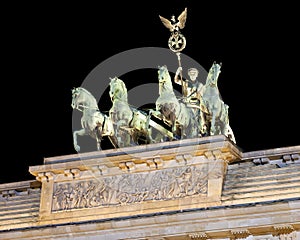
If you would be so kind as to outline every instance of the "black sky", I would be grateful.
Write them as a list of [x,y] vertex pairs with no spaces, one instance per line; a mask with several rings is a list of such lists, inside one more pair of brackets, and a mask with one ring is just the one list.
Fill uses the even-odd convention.
[[222,62],[222,72],[219,78],[219,89],[223,99],[229,106],[230,124],[235,134],[238,146],[244,151],[250,151],[299,145],[300,141],[299,112],[299,38],[298,31],[299,15],[296,6],[275,4],[265,7],[261,5],[248,4],[231,6],[227,5],[192,3],[188,1],[141,1],[137,3],[121,4],[112,1],[108,3],[63,6],[57,5],[45,5],[24,6],[18,5],[7,7],[7,16],[3,21],[1,50],[2,82],[1,106],[2,114],[2,172],[0,176],[0,183],[4,183],[35,179],[28,171],[29,166],[43,165],[43,158],[76,153],[72,144],[72,125],[71,88],[80,86],[88,74],[99,64],[114,55],[130,49],[145,47],[167,47],[169,33],[159,20],[158,14],[170,19],[172,14],[179,15],[186,6],[189,10],[186,25],[182,32],[187,39],[187,45],[183,52],[194,59],[208,71],[213,61]]

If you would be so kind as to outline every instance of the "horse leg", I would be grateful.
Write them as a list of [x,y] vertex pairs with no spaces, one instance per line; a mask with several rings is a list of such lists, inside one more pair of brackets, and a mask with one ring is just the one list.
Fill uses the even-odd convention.
[[180,139],[185,139],[189,138],[187,133],[188,131],[186,130],[188,130],[186,126],[182,125],[180,125],[181,127]]
[[216,118],[215,111],[212,111],[211,125],[210,130],[210,135],[215,135],[216,133]]
[[[177,140],[178,136],[177,131],[178,130],[176,124],[176,117],[175,113],[171,112],[170,114],[170,118],[172,126],[173,140]],[[179,138],[182,138],[183,134],[181,133],[180,135],[182,136]]]
[[146,133],[146,141],[147,145],[149,143],[153,143],[152,134],[151,128],[150,125],[150,120],[152,112],[151,114],[150,111],[146,118],[144,129]]
[[199,110],[199,114],[198,118],[199,116],[198,122],[199,120],[199,131],[201,136],[206,136],[208,134],[207,129],[207,121],[205,115],[205,113],[201,110]]
[[101,129],[100,131],[99,128],[100,127],[102,126],[97,126],[95,130],[96,132],[95,136],[96,134],[97,148],[98,151],[101,150],[102,133]]
[[116,125],[116,127],[117,139],[120,147],[125,147],[130,146],[130,142],[131,138],[129,134],[126,133],[124,129],[121,128],[123,127],[127,127],[128,125],[127,121],[123,120],[119,120]]
[[152,138],[152,129],[150,125],[150,122],[152,114],[153,113],[152,110],[150,110],[148,115],[147,116],[145,124],[145,128],[147,141],[148,143],[152,143],[156,141]]
[[116,136],[112,135],[107,137],[109,138],[109,139],[112,144],[115,148],[119,148],[118,143]]
[[96,137],[97,143],[97,150],[100,151],[101,149],[101,140],[100,140],[97,138]]
[[84,129],[78,130],[73,132],[73,144],[76,151],[78,152],[80,151],[80,147],[77,142],[77,136],[80,136],[87,135],[86,129],[82,128]]

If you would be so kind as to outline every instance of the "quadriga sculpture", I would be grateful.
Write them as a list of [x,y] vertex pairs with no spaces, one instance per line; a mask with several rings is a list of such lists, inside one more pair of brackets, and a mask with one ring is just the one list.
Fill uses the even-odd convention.
[[[221,71],[221,65],[214,62],[209,71],[205,84],[200,86],[199,95],[199,99],[200,103],[196,106],[190,104],[175,95],[169,71],[165,65],[158,68],[159,96],[156,101],[156,109],[150,109],[149,113],[129,105],[127,89],[125,83],[117,77],[111,78],[109,94],[112,102],[112,106],[108,116],[99,111],[96,99],[92,95],[89,91],[81,87],[72,89],[72,108],[81,111],[83,114],[81,120],[82,129],[73,132],[73,137],[74,147],[76,151],[80,151],[80,147],[77,142],[77,136],[89,135],[97,140],[97,149],[100,150],[101,141],[103,136],[107,136],[115,148],[159,142],[180,139],[184,139],[215,135],[223,134],[236,143],[233,132],[229,124],[228,107],[221,98],[217,84],[219,75]],[[160,122],[153,121],[150,116],[155,116]],[[170,132],[163,123],[167,123],[172,132]],[[156,135],[152,133],[156,131]],[[194,110],[197,106],[197,111]]]

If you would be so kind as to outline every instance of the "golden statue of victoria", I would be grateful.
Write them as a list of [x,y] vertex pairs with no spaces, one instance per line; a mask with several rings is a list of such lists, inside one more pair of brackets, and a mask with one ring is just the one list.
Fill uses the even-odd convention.
[[[221,64],[214,62],[209,70],[205,84],[202,83],[197,80],[198,70],[192,67],[188,69],[188,74],[190,78],[185,80],[182,77],[182,71],[180,54],[186,45],[186,39],[180,31],[185,27],[187,16],[187,7],[183,12],[179,15],[176,22],[174,14],[170,20],[160,16],[159,17],[163,24],[171,33],[168,43],[169,49],[176,54],[178,61],[178,67],[173,82],[166,64],[158,67],[158,75],[159,95],[155,103],[155,109],[144,111],[132,105],[128,102],[128,97],[127,88],[123,80],[117,77],[110,78],[110,89],[109,94],[112,105],[111,109],[105,114],[99,111],[96,99],[92,95],[89,91],[83,88],[76,88],[72,90],[72,108],[82,112],[81,124],[82,128],[73,132],[74,147],[76,151],[81,151],[77,141],[77,136],[88,135],[96,139],[97,145],[97,149],[100,150],[101,142],[103,136],[107,136],[115,148],[183,139],[196,138],[214,135],[224,135],[233,142],[235,143],[235,138],[232,130],[229,124],[228,105],[224,103],[220,96],[218,85],[218,78],[221,71]],[[174,94],[173,83],[181,85],[182,89],[182,97],[179,98]]]

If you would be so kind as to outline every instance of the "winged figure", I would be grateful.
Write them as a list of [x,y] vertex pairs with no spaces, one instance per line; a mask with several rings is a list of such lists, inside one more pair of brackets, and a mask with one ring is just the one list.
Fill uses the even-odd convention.
[[165,27],[167,27],[171,32],[178,31],[180,30],[178,29],[183,29],[185,26],[185,24],[187,16],[187,8],[185,8],[183,12],[179,15],[177,19],[178,21],[176,22],[174,14],[171,19],[172,20],[169,20],[159,15],[160,18]]

